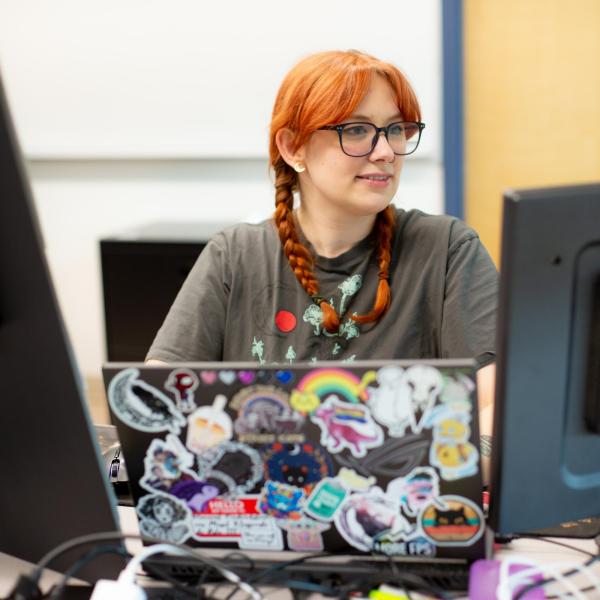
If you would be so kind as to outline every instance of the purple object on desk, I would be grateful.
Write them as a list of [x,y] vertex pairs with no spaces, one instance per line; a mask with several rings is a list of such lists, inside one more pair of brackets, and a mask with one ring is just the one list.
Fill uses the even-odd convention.
[[[469,600],[495,600],[499,579],[501,561],[495,560],[477,560],[472,565],[470,569],[469,584]],[[543,588],[539,587],[527,592],[523,597],[524,600],[544,600],[546,597]],[[513,591],[513,597],[523,588],[530,583],[540,581],[544,578],[541,573],[537,573],[528,577],[528,582],[515,587]],[[509,576],[524,570],[529,569],[532,565],[518,564],[511,564],[508,570]]]

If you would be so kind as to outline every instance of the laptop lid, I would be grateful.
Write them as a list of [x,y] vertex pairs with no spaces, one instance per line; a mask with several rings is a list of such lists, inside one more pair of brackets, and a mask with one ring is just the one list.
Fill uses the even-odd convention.
[[103,369],[108,401],[120,437],[141,532],[149,537],[197,546],[250,550],[325,551],[338,554],[367,554],[475,560],[485,554],[475,374],[473,361],[367,361],[350,363],[327,363],[266,366],[246,363],[201,363],[160,367],[137,364],[107,364]]

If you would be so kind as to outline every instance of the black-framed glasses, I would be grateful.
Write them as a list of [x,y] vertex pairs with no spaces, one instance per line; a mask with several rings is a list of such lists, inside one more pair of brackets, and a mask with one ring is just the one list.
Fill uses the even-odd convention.
[[411,154],[415,151],[419,143],[422,131],[426,123],[418,122],[401,121],[392,123],[384,127],[378,127],[372,123],[366,122],[353,122],[336,125],[323,126],[320,130],[337,130],[342,151],[347,155],[353,157],[361,157],[369,155],[374,149],[382,132],[395,155],[402,156]]

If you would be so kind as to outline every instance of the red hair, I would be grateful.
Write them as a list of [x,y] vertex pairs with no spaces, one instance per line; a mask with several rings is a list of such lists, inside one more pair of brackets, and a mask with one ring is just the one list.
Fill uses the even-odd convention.
[[[313,272],[313,258],[309,250],[299,241],[293,218],[293,192],[298,186],[297,174],[283,159],[277,147],[276,136],[278,131],[285,128],[293,132],[292,151],[294,152],[308,141],[309,136],[321,127],[343,121],[351,114],[364,97],[374,76],[384,77],[393,90],[400,113],[406,121],[420,121],[420,109],[414,92],[404,75],[394,66],[360,52],[352,50],[324,52],[312,55],[299,62],[286,76],[279,90],[274,106],[270,130],[270,162],[275,174],[275,221],[284,252],[298,280],[307,293],[323,310],[323,327],[330,332],[338,331],[341,317],[327,301],[319,297],[319,284]],[[364,323],[378,321],[390,306],[391,294],[388,281],[391,256],[391,243],[394,225],[394,210],[389,206],[377,215],[375,224],[378,246],[379,282],[373,308],[368,314],[351,316],[355,322]]]

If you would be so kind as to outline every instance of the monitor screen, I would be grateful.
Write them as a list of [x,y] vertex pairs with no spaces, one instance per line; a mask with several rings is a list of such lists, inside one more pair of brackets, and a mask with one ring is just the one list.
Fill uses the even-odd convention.
[[499,533],[515,533],[555,525],[565,521],[600,516],[600,183],[565,187],[511,191],[505,193],[500,276],[500,307],[497,338],[498,350],[490,515],[490,525]]
[[[50,278],[34,208],[2,86],[0,80],[0,398],[3,408],[0,424],[0,446],[2,450],[2,491],[0,495],[0,552],[35,562],[57,545],[80,535],[117,529],[116,507],[107,477],[103,476],[100,456]],[[92,579],[109,574],[122,564],[118,557],[101,558],[89,564],[82,576]],[[57,570],[67,569],[86,549],[81,548],[62,557],[51,566]]]

